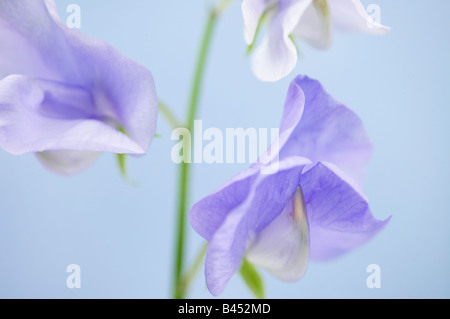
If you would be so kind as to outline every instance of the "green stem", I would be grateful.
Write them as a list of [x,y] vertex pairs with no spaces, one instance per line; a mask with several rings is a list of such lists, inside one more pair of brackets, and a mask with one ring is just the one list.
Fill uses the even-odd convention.
[[[177,233],[174,266],[174,276],[173,297],[177,299],[181,299],[185,297],[187,287],[182,284],[183,279],[182,274],[184,266],[184,251],[186,240],[185,235],[187,211],[188,206],[190,173],[190,164],[183,161],[180,166],[178,198]],[[222,0],[217,6],[210,11],[208,19],[202,40],[194,77],[186,124],[186,128],[191,132],[193,131],[194,121],[197,114],[199,99],[205,71],[206,64],[212,38],[218,17],[232,0]]]
[[208,244],[207,242],[201,249],[198,254],[191,267],[185,274],[182,279],[180,283],[180,291],[184,292],[185,295],[186,293],[188,288],[195,278],[195,277],[200,269],[201,266],[206,255],[206,251]]
[[182,126],[174,114],[165,103],[160,100],[158,101],[159,109],[160,113],[165,117],[168,122],[174,129]]

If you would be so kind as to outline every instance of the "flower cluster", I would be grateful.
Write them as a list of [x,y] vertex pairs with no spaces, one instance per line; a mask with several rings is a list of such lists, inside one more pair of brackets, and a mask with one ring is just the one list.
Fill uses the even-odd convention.
[[[370,157],[372,144],[358,116],[326,91],[319,82],[306,76],[298,76],[292,82],[288,91],[278,137],[267,151],[255,164],[232,179],[215,192],[196,203],[189,212],[191,226],[209,242],[206,258],[206,283],[212,295],[219,295],[235,272],[241,267],[243,260],[264,268],[283,281],[297,281],[305,274],[310,260],[327,260],[339,256],[372,239],[390,220],[377,220],[371,213],[368,202],[361,190],[365,167]],[[45,166],[60,174],[73,174],[86,168],[103,152],[137,155],[145,155],[155,133],[158,110],[158,102],[153,77],[147,69],[126,57],[103,41],[92,39],[66,26],[60,19],[53,0],[0,0],[0,148],[14,155],[34,153]],[[242,0],[246,40],[252,50],[258,31],[264,22],[269,22],[267,34],[252,55],[252,68],[257,78],[264,81],[276,81],[288,75],[297,63],[297,50],[291,37],[299,37],[317,48],[326,49],[332,44],[333,26],[341,30],[383,34],[390,29],[370,19],[359,0]],[[186,183],[187,166],[183,166],[180,183]],[[195,114],[196,103],[194,99],[189,114]],[[198,97],[199,85],[194,85],[194,97]],[[199,64],[198,72],[202,72],[204,64]],[[201,74],[197,74],[196,81],[200,84]],[[209,41],[205,41],[203,47],[204,52]]]

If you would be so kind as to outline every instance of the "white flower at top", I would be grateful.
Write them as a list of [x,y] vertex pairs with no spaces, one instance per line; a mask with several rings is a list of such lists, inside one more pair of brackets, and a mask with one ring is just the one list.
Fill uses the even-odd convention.
[[297,62],[297,49],[291,37],[299,37],[315,47],[321,49],[326,49],[330,47],[333,39],[333,26],[340,30],[354,32],[362,32],[372,34],[384,34],[391,29],[382,25],[372,19],[366,11],[360,0],[242,0],[242,9],[245,28],[245,36],[248,45],[253,46],[260,25],[263,20],[269,20],[269,27],[266,35],[259,46],[254,50],[252,58],[252,68],[256,77],[263,81],[276,81],[288,75],[293,69]]

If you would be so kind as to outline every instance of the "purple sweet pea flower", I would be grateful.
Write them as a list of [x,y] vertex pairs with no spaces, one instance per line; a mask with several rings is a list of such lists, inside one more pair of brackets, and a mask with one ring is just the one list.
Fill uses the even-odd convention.
[[[279,152],[270,156],[278,159],[264,166],[260,161],[238,175],[215,192],[195,204],[190,211],[190,221],[193,228],[209,242],[205,268],[207,285],[212,295],[219,295],[229,280],[240,267],[244,256],[251,262],[266,269],[279,279],[286,281],[299,280],[305,272],[310,258],[314,260],[327,260],[338,256],[368,241],[386,225],[389,219],[382,221],[376,220],[371,214],[367,200],[359,189],[365,166],[369,158],[372,146],[360,120],[352,111],[332,97],[318,82],[307,77],[299,76],[291,84],[288,93],[278,139],[267,153]],[[271,166],[276,167],[276,173],[267,174]]]
[[318,49],[328,49],[331,45],[333,38],[333,25],[339,30],[372,34],[384,34],[391,30],[370,18],[360,0],[242,0],[242,10],[245,28],[246,43],[253,44],[262,18],[266,16],[270,16],[270,23],[267,34],[260,46],[256,49],[252,58],[252,68],[256,77],[263,81],[276,81],[288,75],[293,69],[297,62],[297,50],[291,37],[299,37]]
[[15,155],[34,153],[45,166],[59,173],[68,174],[76,173],[91,164],[101,152],[140,155],[145,154],[155,133],[158,108],[156,90],[151,73],[143,67],[132,61],[104,42],[86,37],[77,31],[67,28],[60,19],[53,0],[0,0],[0,147]]

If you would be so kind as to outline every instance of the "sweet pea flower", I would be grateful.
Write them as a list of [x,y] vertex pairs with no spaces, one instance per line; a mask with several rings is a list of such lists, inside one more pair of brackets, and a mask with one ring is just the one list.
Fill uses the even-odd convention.
[[143,67],[132,61],[104,42],[90,38],[73,29],[69,28],[60,20],[54,0],[0,0],[0,148],[14,155],[34,153],[43,164],[54,171],[64,174],[73,174],[87,167],[103,152],[137,155],[145,154],[155,133],[158,108],[155,85],[151,73]]
[[318,82],[307,77],[299,76],[292,82],[288,92],[279,137],[264,156],[275,159],[268,163],[260,160],[225,184],[215,192],[196,203],[190,211],[190,223],[195,230],[209,242],[205,264],[206,283],[211,293],[217,296],[223,291],[228,281],[239,268],[244,258],[255,265],[262,267],[281,280],[289,282],[299,280],[304,274],[310,260],[328,260],[339,256],[365,243],[378,233],[390,219],[382,221],[375,219],[369,208],[368,202],[360,189],[364,168],[370,156],[372,145],[360,119],[351,110],[331,96]]
[[268,31],[260,46],[256,48],[252,58],[252,68],[256,77],[263,81],[276,81],[291,73],[297,62],[297,48],[290,37],[299,37],[318,49],[326,49],[330,47],[333,39],[333,25],[339,30],[354,32],[362,32],[372,34],[384,34],[391,29],[374,21],[368,14],[359,0],[242,0],[242,8],[245,30],[245,36],[247,44],[252,45],[254,41],[262,20],[266,17],[271,20]]

